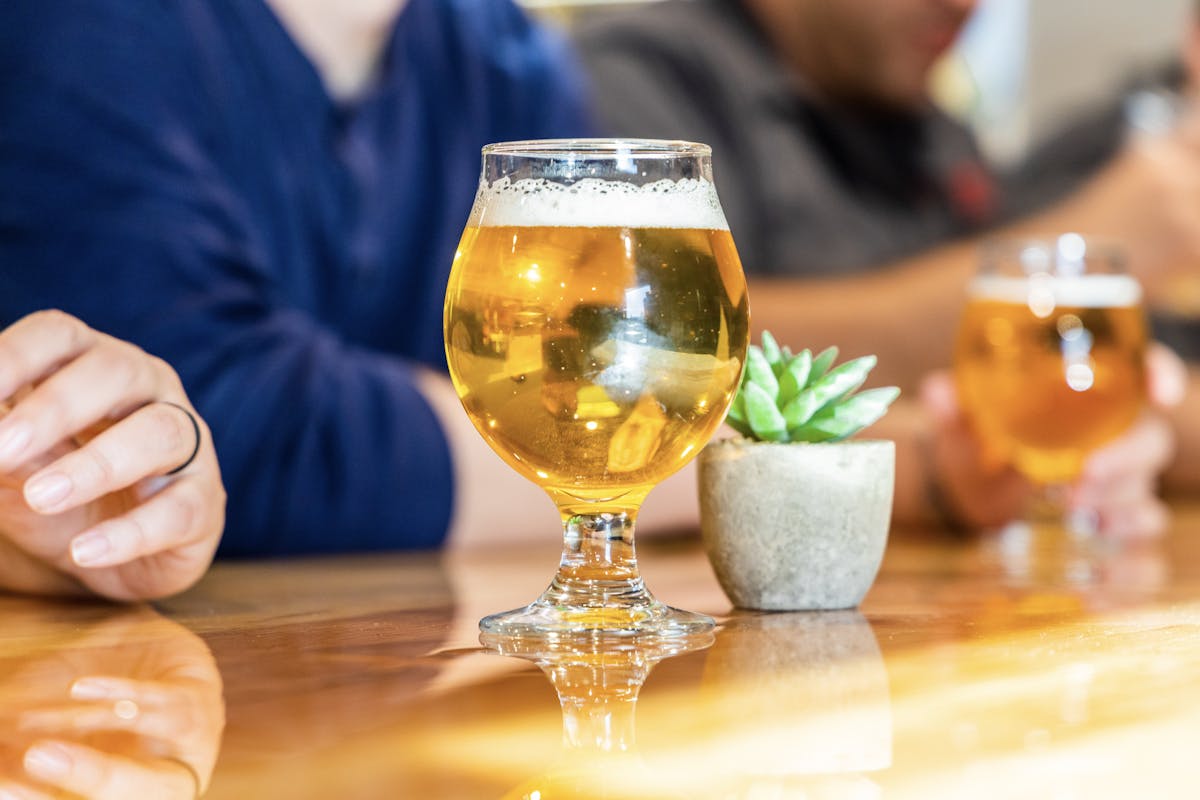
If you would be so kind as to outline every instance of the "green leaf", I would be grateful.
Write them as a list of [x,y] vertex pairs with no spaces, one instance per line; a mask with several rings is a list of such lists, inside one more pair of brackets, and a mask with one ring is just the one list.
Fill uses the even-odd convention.
[[756,346],[750,345],[747,356],[747,371],[749,375],[748,385],[756,385],[767,394],[774,405],[778,396],[779,388],[778,381],[766,357],[761,349]]
[[862,385],[877,362],[876,356],[868,355],[845,363],[831,370],[818,380],[811,383],[809,388],[822,401],[821,408],[847,396]]
[[745,388],[745,407],[748,423],[756,437],[764,441],[784,441],[787,435],[787,428],[782,415],[777,407],[773,398],[769,396],[765,390],[756,383],[750,383]]
[[779,394],[777,401],[779,405],[784,406],[791,400],[800,393],[806,384],[812,368],[812,356],[810,350],[806,349],[789,360],[779,380]]
[[876,363],[876,356],[870,355],[843,364],[826,373],[823,377],[810,381],[810,385],[784,406],[782,412],[790,434],[794,436],[796,428],[805,424],[824,408],[849,394],[862,385],[870,371]]
[[761,348],[766,359],[772,369],[773,374],[778,378],[782,373],[785,363],[783,354],[776,340],[769,332],[764,330],[761,337]]
[[[863,392],[816,415],[805,427],[804,433],[815,436],[822,435],[833,441],[845,439],[880,419],[900,393],[898,387],[884,387]],[[823,439],[804,439],[804,441],[819,441]]]
[[805,424],[794,432],[789,431],[788,435],[791,442],[795,442],[818,443],[833,440],[834,435],[823,430]]
[[838,354],[838,347],[832,346],[822,352],[814,358],[812,371],[809,380],[814,381],[825,375],[835,360]]
[[811,389],[805,389],[785,405],[781,411],[790,435],[795,439],[795,432],[806,424],[820,408],[822,404]]

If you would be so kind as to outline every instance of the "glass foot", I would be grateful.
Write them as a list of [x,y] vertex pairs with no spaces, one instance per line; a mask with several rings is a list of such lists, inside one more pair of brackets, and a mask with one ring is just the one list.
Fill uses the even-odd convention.
[[680,637],[706,633],[714,629],[715,621],[706,615],[674,609],[656,600],[646,588],[639,572],[633,544],[633,517],[628,511],[613,511],[569,515],[564,521],[564,547],[558,570],[551,584],[539,598],[529,606],[485,617],[479,624],[482,634],[505,637],[560,638],[566,636],[641,636]]
[[707,615],[672,608],[647,595],[646,602],[616,605],[592,606],[557,605],[547,601],[544,597],[525,607],[488,616],[480,621],[480,632],[493,636],[550,638],[581,635],[683,637],[712,632],[716,622]]

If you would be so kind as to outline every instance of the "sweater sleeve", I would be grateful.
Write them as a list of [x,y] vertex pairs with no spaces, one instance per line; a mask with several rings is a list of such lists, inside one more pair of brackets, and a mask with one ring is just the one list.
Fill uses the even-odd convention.
[[0,210],[0,323],[42,307],[60,307],[105,332],[131,340],[173,364],[212,430],[229,497],[224,554],[266,554],[436,546],[445,534],[452,508],[452,470],[447,441],[415,383],[412,368],[400,359],[350,344],[315,319],[282,301],[237,196],[205,153],[204,110],[188,93],[189,75],[170,51],[185,39],[156,4],[77,0],[52,5],[28,0],[6,0],[0,9]]

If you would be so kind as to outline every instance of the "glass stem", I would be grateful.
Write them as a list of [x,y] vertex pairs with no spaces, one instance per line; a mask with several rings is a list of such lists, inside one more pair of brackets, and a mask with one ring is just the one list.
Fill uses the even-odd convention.
[[563,713],[563,743],[565,747],[577,750],[592,750],[610,753],[626,752],[632,750],[635,743],[635,714],[637,695],[635,691],[631,696],[623,696],[595,698],[561,697],[560,701]]
[[645,589],[638,568],[634,544],[634,525],[636,510],[593,513],[564,514],[564,543],[559,569],[544,598],[556,605],[599,607],[628,603],[634,597],[645,597]]

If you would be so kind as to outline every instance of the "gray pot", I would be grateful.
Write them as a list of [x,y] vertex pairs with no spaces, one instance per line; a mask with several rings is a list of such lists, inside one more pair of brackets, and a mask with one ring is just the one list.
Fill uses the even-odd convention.
[[705,548],[722,588],[737,607],[773,610],[813,610],[857,607],[874,581],[881,562],[889,529],[894,481],[895,447],[892,441],[851,441],[828,444],[783,444],[731,439],[710,444],[699,456],[701,528]]

